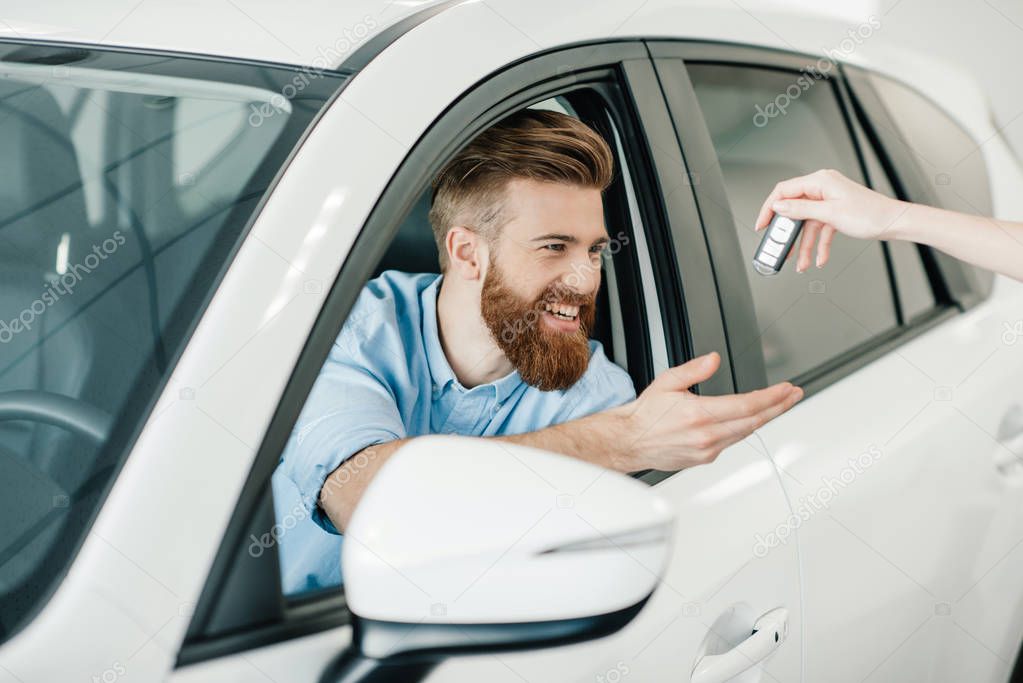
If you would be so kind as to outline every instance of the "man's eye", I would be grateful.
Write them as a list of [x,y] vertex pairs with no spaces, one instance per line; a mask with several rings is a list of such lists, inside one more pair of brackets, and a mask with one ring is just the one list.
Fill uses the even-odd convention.
[[563,252],[565,249],[565,245],[561,243],[551,243],[553,244],[548,244],[544,246],[544,248],[552,251],[559,252]]

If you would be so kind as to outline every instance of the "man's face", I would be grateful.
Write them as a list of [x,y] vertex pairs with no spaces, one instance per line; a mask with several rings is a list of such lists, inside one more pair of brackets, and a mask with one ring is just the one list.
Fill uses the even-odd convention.
[[600,190],[517,178],[508,184],[506,209],[512,217],[492,245],[481,294],[481,314],[496,342],[526,382],[543,390],[564,389],[578,381],[586,370],[589,358],[588,337],[594,321],[596,296],[600,282],[601,255],[609,240],[603,222],[603,209]]

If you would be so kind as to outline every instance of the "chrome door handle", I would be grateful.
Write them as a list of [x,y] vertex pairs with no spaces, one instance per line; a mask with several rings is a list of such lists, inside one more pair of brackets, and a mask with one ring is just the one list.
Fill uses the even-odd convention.
[[788,611],[783,606],[769,611],[757,619],[749,637],[725,653],[704,656],[697,661],[691,675],[691,683],[721,683],[761,663],[777,650],[785,640],[788,632]]

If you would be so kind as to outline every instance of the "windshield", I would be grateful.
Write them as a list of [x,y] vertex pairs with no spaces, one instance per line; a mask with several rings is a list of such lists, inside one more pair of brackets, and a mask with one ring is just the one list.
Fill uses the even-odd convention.
[[222,273],[273,180],[318,111],[343,82],[341,74],[235,62],[0,42],[0,639],[10,635],[37,608],[62,576]]

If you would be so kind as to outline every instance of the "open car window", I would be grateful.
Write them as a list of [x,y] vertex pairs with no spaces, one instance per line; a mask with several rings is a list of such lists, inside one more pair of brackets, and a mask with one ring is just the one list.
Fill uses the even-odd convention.
[[[283,467],[287,451],[280,456],[282,463],[271,478],[275,523],[269,533],[259,538],[260,550],[275,547],[278,553],[281,588],[285,597],[294,600],[337,590],[343,583],[339,560],[345,539],[343,534],[329,533],[312,518],[297,486],[287,475]],[[605,224],[611,240],[601,261],[602,277],[597,301],[596,322],[589,337],[600,341],[606,355],[624,369],[628,369],[627,337],[621,309],[621,287],[625,285],[615,275],[615,255],[626,249],[633,251],[637,248],[633,236],[642,226],[638,219],[626,225],[619,225],[618,219],[605,208]],[[437,249],[428,217],[431,201],[431,189],[420,193],[384,255],[373,271],[374,278],[386,272],[419,273],[440,273]],[[632,181],[626,169],[623,174],[621,140],[605,110],[598,113],[605,130],[612,131],[607,141],[615,155],[616,173],[625,177],[604,194],[619,192],[621,204],[635,210],[634,188],[626,186]],[[569,97],[557,96],[535,103],[528,108],[557,112],[582,119]],[[319,421],[339,416],[329,412],[321,417],[300,414],[292,436],[297,444]],[[330,391],[343,391],[343,386],[330,384]],[[333,381],[322,374],[316,384]],[[360,340],[356,343],[373,344],[372,340]],[[315,384],[310,397],[318,392]]]

